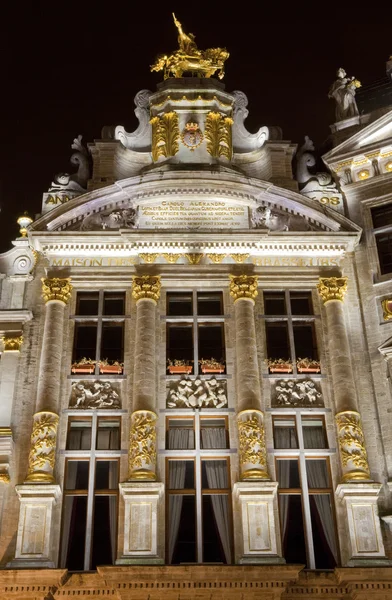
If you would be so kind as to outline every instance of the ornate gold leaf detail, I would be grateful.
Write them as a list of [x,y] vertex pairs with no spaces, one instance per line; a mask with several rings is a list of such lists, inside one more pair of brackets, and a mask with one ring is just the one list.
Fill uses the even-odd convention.
[[249,298],[253,300],[257,297],[258,293],[257,284],[257,276],[253,276],[243,275],[238,276],[230,275],[230,294],[234,299],[234,301],[245,298]]
[[352,479],[359,480],[370,480],[370,473],[361,421],[360,414],[354,411],[345,411],[335,415],[338,431],[338,436],[342,466],[348,470],[344,475],[343,479],[348,480]]
[[212,157],[218,158],[222,156],[230,160],[232,156],[232,129],[233,119],[218,112],[212,112],[207,113],[205,127],[205,136],[207,143],[207,150]]
[[129,475],[130,479],[155,479],[156,455],[156,431],[155,424],[157,417],[154,412],[140,410],[133,413],[131,419],[130,439],[129,460]]
[[179,146],[179,140],[180,136],[178,115],[175,111],[171,111],[160,116],[153,117],[150,121],[152,128],[152,157],[154,161],[157,161],[160,156],[166,157],[167,158],[173,156],[178,152]]
[[338,277],[322,278],[320,276],[317,288],[322,299],[324,304],[331,300],[336,300],[343,301],[345,294],[347,290],[347,277],[336,278]]
[[203,256],[203,253],[186,253],[185,255],[188,260],[190,264],[192,264],[196,265],[200,263]]
[[265,438],[265,432],[263,424],[263,417],[261,411],[251,410],[246,410],[239,413],[237,418],[239,437],[239,457],[241,467],[247,469],[243,474],[243,478],[247,478],[247,471],[249,474],[249,465],[255,465],[258,469],[251,469],[251,478],[259,478],[263,479],[268,478],[266,449]]
[[387,321],[392,319],[392,298],[387,298],[382,301],[383,315],[384,321]]
[[29,456],[29,469],[26,481],[47,482],[53,482],[53,472],[55,461],[55,452],[58,422],[59,418],[55,413],[47,412],[42,412],[34,414],[33,430],[31,436],[31,444]]
[[162,255],[168,263],[173,264],[177,263],[177,261],[181,258],[182,254],[166,253],[162,254]]
[[45,302],[53,300],[57,300],[67,304],[67,303],[71,296],[72,286],[70,283],[71,279],[69,278],[59,279],[61,278],[41,278],[42,284],[42,295]]
[[4,352],[19,352],[23,342],[23,336],[11,337],[7,336],[3,336],[2,339],[4,346]]
[[224,259],[226,255],[225,254],[217,253],[210,253],[206,256],[215,264],[221,264]]
[[158,303],[160,295],[161,287],[160,276],[141,275],[143,276],[134,276],[132,283],[132,295],[135,300],[138,301],[142,299],[151,299]]
[[0,472],[0,482],[1,482],[5,484],[9,484],[10,482],[10,477],[8,473],[6,472]]
[[242,263],[250,256],[249,253],[245,254],[237,253],[233,253],[235,254],[230,254],[230,256],[236,263],[240,264]]
[[158,253],[140,253],[139,256],[144,262],[150,264],[154,263],[156,259],[159,255]]

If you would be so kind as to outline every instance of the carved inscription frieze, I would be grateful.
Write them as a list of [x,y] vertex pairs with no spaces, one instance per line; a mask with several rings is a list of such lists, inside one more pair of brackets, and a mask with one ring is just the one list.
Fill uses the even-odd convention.
[[110,409],[117,408],[121,408],[121,400],[118,388],[115,384],[109,381],[87,381],[77,381],[73,383],[69,405],[70,408],[83,409],[99,409],[106,408]]
[[227,393],[227,382],[213,377],[209,379],[198,379],[200,378],[190,379],[185,377],[178,381],[169,381],[167,391],[167,408],[221,408],[228,406]]
[[315,382],[310,379],[301,379],[297,380],[291,379],[285,379],[283,380],[279,380],[276,384],[272,401],[272,406],[276,407],[293,406],[297,407],[318,406],[324,406],[322,395]]

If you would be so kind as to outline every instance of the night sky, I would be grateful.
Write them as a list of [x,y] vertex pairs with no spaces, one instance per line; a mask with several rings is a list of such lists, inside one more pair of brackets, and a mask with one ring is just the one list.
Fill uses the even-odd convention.
[[185,31],[194,33],[199,48],[223,46],[230,52],[224,80],[227,91],[242,90],[248,97],[250,114],[245,125],[253,132],[263,125],[279,125],[283,130],[283,138],[300,144],[307,134],[320,146],[327,138],[334,115],[334,102],[326,97],[337,70],[340,65],[366,85],[385,75],[385,63],[392,51],[391,26],[387,11],[383,23],[369,23],[368,15],[355,7],[359,23],[353,23],[354,13],[348,20],[328,12],[327,4],[311,4],[323,10],[310,23],[293,4],[290,15],[280,2],[266,12],[263,2],[235,3],[235,9],[230,9],[228,3],[140,2],[113,0],[104,2],[85,0],[63,2],[54,0],[41,2],[6,2],[7,8],[2,7],[0,46],[2,83],[1,98],[2,112],[0,178],[0,251],[8,250],[18,233],[16,218],[27,209],[33,218],[41,209],[42,192],[47,191],[55,173],[74,170],[69,162],[72,140],[80,133],[86,143],[100,138],[101,126],[123,124],[128,132],[136,128],[133,97],[142,88],[154,90],[163,73],[150,73],[149,67],[159,53],[169,53],[177,48],[177,33],[170,13],[174,10]]

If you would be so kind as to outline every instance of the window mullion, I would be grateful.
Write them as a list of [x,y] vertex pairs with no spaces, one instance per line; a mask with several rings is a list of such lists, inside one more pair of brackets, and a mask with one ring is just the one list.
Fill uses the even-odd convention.
[[103,294],[105,293],[101,289],[99,293],[98,312],[97,327],[96,350],[96,355],[95,359],[97,362],[95,368],[95,374],[99,374],[99,360],[105,357],[100,356],[101,351],[102,331],[102,326],[103,304]]
[[198,351],[198,327],[197,304],[197,294],[196,290],[193,290],[193,340],[194,346],[193,351],[194,369],[193,371],[195,375],[199,374]]
[[196,510],[197,543],[197,562],[202,564],[203,560],[202,531],[202,491],[201,493],[202,485],[201,469],[200,446],[200,416],[196,410],[195,419],[195,438],[196,460]]
[[286,289],[285,293],[286,309],[287,315],[288,331],[289,339],[290,353],[291,359],[293,363],[293,374],[295,375],[297,374],[296,361],[295,345],[294,340],[293,326],[293,322],[291,308],[290,295],[290,291]]
[[299,462],[300,460],[300,472],[302,495],[303,510],[305,523],[305,535],[307,544],[309,564],[309,569],[316,569],[313,541],[310,508],[308,482],[307,484],[306,463],[304,449],[304,444],[302,424],[301,413],[296,413],[296,422],[298,439],[300,451]]
[[92,541],[93,523],[94,501],[95,475],[95,450],[97,434],[97,415],[96,413],[92,415],[91,450],[90,460],[88,493],[87,506],[86,532],[84,566],[84,570],[90,570],[92,550]]

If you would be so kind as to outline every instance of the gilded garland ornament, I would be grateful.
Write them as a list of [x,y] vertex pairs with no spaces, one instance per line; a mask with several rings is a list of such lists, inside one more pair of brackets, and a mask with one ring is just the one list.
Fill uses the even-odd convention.
[[160,276],[141,275],[143,276],[134,276],[132,283],[132,295],[136,302],[143,299],[151,299],[158,303],[160,295],[161,287]]
[[347,277],[339,277],[321,278],[320,276],[317,288],[322,299],[324,304],[329,301],[334,300],[338,300],[343,302],[345,294],[347,290]]
[[31,482],[54,483],[53,472],[55,461],[55,454],[57,431],[59,417],[55,413],[47,412],[41,412],[34,415],[33,430],[31,436],[31,444],[29,456],[29,467],[26,482]]
[[263,424],[263,417],[261,411],[251,410],[246,410],[239,413],[237,418],[239,437],[239,456],[242,473],[242,479],[268,479],[265,437],[265,432]]
[[6,336],[2,336],[2,340],[4,347],[4,352],[19,352],[21,348],[23,341],[23,336],[12,337]]
[[153,412],[146,410],[140,410],[134,412],[131,417],[130,442],[129,457],[129,479],[155,480],[156,459],[157,455],[156,450],[156,431],[155,424],[158,416]]
[[166,158],[175,156],[179,149],[179,135],[178,115],[175,111],[171,111],[160,116],[154,116],[150,121],[152,128],[152,157],[155,162],[162,156]]
[[338,432],[338,437],[341,461],[344,473],[343,477],[343,481],[354,480],[370,480],[370,472],[362,427],[360,414],[355,411],[346,411],[339,413],[335,416]]
[[157,253],[140,253],[139,256],[145,263],[149,264],[153,264],[158,257],[160,255]]
[[214,264],[218,264],[222,263],[226,255],[221,253],[208,253],[207,256]]
[[243,275],[238,276],[230,275],[230,294],[234,299],[234,303],[238,300],[248,298],[254,301],[258,295],[257,282],[257,276],[253,276]]
[[72,286],[70,283],[71,279],[67,278],[62,279],[60,278],[41,278],[42,284],[42,295],[45,302],[53,301],[54,300],[64,302],[62,303],[67,304],[71,296]]
[[206,117],[205,130],[205,136],[207,143],[207,150],[211,156],[217,158],[224,157],[230,160],[232,156],[232,129],[233,119],[219,112],[209,112]]
[[182,254],[178,253],[164,253],[162,255],[169,264],[176,264],[179,259],[181,258]]
[[202,258],[203,258],[203,253],[186,253],[185,255],[187,259],[190,264],[196,265],[200,263]]
[[199,147],[203,141],[203,134],[198,124],[195,122],[189,121],[191,122],[186,123],[185,127],[181,135],[181,139],[183,144],[192,151]]

